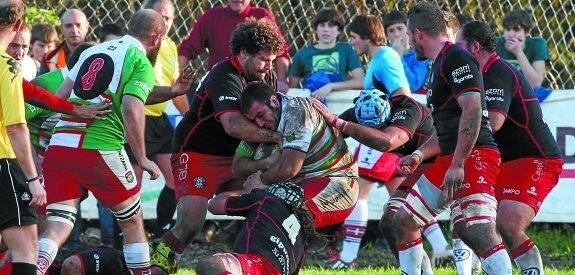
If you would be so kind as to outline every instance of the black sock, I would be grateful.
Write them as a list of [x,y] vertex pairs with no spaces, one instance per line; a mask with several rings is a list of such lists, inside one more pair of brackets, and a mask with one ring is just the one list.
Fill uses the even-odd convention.
[[18,262],[16,263],[12,263],[12,275],[36,275],[37,273],[37,269],[36,265],[28,263],[24,263]]
[[174,214],[176,210],[176,204],[175,191],[167,186],[164,186],[158,198],[156,212],[157,219],[155,228],[154,233],[155,236],[158,237],[162,236],[171,226],[173,219]]

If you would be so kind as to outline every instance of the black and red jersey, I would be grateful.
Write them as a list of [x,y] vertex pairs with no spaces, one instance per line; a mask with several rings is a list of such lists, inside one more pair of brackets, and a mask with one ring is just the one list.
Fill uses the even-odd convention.
[[247,217],[240,231],[236,237],[233,248],[233,252],[244,254],[256,254],[263,255],[272,262],[283,275],[296,274],[303,260],[304,252],[304,229],[297,217],[290,209],[287,203],[263,189],[253,189],[250,193],[235,197],[228,198],[226,202],[226,214]]
[[[239,101],[245,87],[251,80],[246,77],[240,64],[236,57],[230,56],[214,66],[202,79],[190,102],[190,108],[176,128],[172,149],[176,153],[187,151],[217,156],[233,156],[240,140],[230,136],[226,133],[218,118],[220,114],[231,111],[240,112]],[[274,74],[268,74],[263,81],[276,91],[276,80]]]
[[503,126],[494,134],[503,162],[525,157],[548,158],[560,158],[561,154],[554,138],[548,126],[544,121],[539,102],[532,88],[523,75],[515,70],[512,66],[494,53],[487,61],[483,69],[486,102],[489,111],[495,111],[504,115],[506,119]]
[[496,147],[489,123],[489,119],[484,96],[483,79],[477,62],[472,55],[463,48],[459,46],[447,42],[434,62],[431,69],[427,99],[428,106],[432,111],[433,119],[439,142],[440,149],[442,154],[450,154],[454,152],[457,144],[460,118],[462,114],[462,110],[457,102],[457,98],[463,94],[468,93],[480,93],[482,100],[482,113],[480,131],[476,142],[475,147],[488,146]]
[[[433,121],[430,110],[426,107],[409,96],[401,95],[397,95],[389,99],[391,109],[390,112],[390,118],[380,129],[391,126],[398,127],[407,133],[409,137],[409,141],[392,151],[390,151],[402,155],[409,155],[414,151],[431,136],[434,130]],[[350,122],[358,123],[354,113],[354,108],[350,108],[340,115],[340,118]]]

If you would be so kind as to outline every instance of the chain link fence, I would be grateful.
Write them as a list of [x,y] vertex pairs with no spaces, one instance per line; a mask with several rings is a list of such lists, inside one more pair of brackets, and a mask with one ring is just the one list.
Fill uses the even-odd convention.
[[[547,84],[556,89],[575,89],[575,15],[574,8],[575,0],[503,0],[497,1],[475,0],[434,0],[442,7],[455,13],[465,13],[476,19],[480,19],[490,23],[493,28],[502,34],[502,21],[505,13],[515,8],[526,8],[532,11],[536,25],[533,34],[541,36],[547,40],[551,58],[546,79]],[[253,0],[253,4],[270,9],[273,13],[289,44],[292,55],[300,48],[313,41],[313,33],[311,29],[311,22],[317,11],[324,7],[337,8],[349,21],[355,14],[367,13],[382,16],[390,10],[397,9],[405,12],[418,1],[411,0]],[[143,0],[30,0],[27,4],[41,8],[55,10],[59,15],[67,8],[79,8],[85,12],[91,24],[90,38],[94,39],[101,25],[108,23],[115,23],[121,26],[125,26],[131,15],[143,5]],[[187,35],[196,20],[204,10],[217,5],[225,5],[228,1],[212,0],[198,0],[194,1],[180,0],[174,0],[176,7],[176,15],[173,28],[170,32],[171,37],[177,44]],[[208,59],[204,56],[194,62],[195,68],[204,68],[203,61]]]

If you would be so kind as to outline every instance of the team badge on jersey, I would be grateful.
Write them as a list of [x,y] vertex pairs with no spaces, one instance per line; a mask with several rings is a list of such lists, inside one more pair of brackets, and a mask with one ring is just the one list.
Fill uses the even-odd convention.
[[296,132],[292,132],[292,133],[285,135],[285,137],[286,141],[291,142],[292,142],[298,138],[295,133]]
[[135,178],[133,172],[131,171],[127,171],[125,175],[125,177],[128,182],[128,183],[132,183],[133,182]]
[[204,177],[199,176],[194,179],[194,184],[196,188],[200,188],[200,189],[204,187],[206,182],[204,178]]

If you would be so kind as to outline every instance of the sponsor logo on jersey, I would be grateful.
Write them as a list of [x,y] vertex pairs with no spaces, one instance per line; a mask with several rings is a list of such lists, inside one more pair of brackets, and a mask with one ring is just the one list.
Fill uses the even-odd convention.
[[543,173],[544,164],[543,161],[539,160],[535,159],[537,160],[533,160],[533,165],[534,163],[535,169],[534,173],[532,176],[532,180],[534,181],[538,181],[540,180]]
[[532,195],[537,196],[536,187],[532,186],[526,191],[526,192]]
[[98,272],[100,271],[100,258],[98,254],[94,253],[93,256],[93,257],[95,260],[95,271]]
[[479,176],[477,181],[475,181],[479,184],[487,184],[487,182],[483,176]]
[[508,188],[504,188],[503,190],[503,194],[513,194],[518,195],[520,194],[520,190]]
[[200,189],[204,187],[206,182],[206,180],[201,176],[199,176],[194,179],[194,185],[195,187]]
[[472,79],[474,78],[472,74],[468,74],[471,72],[469,64],[464,65],[452,71],[451,76],[452,74],[453,82],[459,84],[468,79]]
[[24,192],[21,196],[21,200],[24,201],[30,201],[31,199],[31,197],[29,193],[28,192]]
[[182,153],[179,157],[179,163],[177,166],[177,176],[179,180],[185,180],[187,177],[187,171],[189,158],[188,154],[184,153]]
[[486,95],[490,96],[494,96],[503,97],[504,95],[504,90],[502,89],[495,88],[493,89],[487,89],[485,92]]
[[391,122],[395,122],[397,120],[405,120],[406,118],[407,111],[406,110],[402,110],[393,114],[393,116],[391,120]]
[[286,141],[291,142],[295,141],[297,138],[298,140],[298,138],[295,133],[296,132],[292,132],[292,133],[286,135],[285,137]]
[[237,99],[236,97],[228,96],[221,96],[217,99],[220,101],[229,100],[236,101]]
[[139,80],[136,80],[135,83],[135,85],[142,89],[144,92],[149,93],[151,92],[152,88],[152,86],[147,83],[144,82]]

